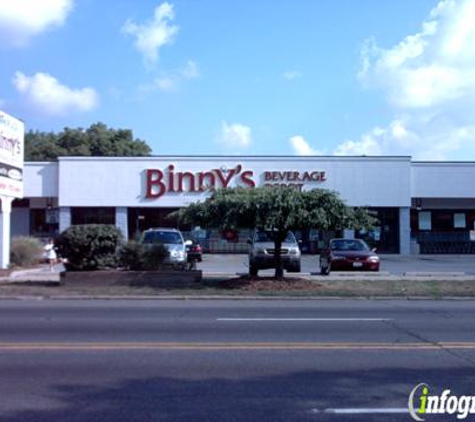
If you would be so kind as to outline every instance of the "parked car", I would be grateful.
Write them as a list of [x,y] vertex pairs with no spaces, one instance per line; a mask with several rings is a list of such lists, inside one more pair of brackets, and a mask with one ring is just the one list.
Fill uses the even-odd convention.
[[337,271],[348,270],[358,270],[379,271],[380,263],[380,259],[376,253],[376,249],[371,249],[362,239],[332,239],[329,243],[329,247],[323,250],[320,255],[320,268],[321,274],[325,275],[329,274],[331,270]]
[[164,262],[165,265],[169,265],[179,269],[185,269],[187,262],[187,254],[186,247],[188,243],[185,242],[180,231],[176,229],[166,228],[151,228],[143,232],[139,242],[145,245],[162,244],[168,249],[169,255]]
[[188,260],[188,262],[192,262],[193,261],[198,262],[202,262],[202,249],[200,244],[194,239],[190,239],[185,242]]
[[[249,274],[252,276],[257,276],[259,270],[264,269],[275,268],[274,249],[274,244],[271,231],[258,231],[256,230],[248,241],[249,247]],[[284,270],[291,272],[301,272],[301,252],[297,241],[293,233],[289,231],[286,238],[282,244],[281,254]]]

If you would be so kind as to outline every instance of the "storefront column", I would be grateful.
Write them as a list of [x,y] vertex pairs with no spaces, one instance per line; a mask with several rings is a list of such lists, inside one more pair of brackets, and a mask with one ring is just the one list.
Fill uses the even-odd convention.
[[128,208],[126,207],[116,207],[116,227],[117,227],[121,230],[125,240],[127,241],[128,239]]
[[399,223],[400,255],[406,255],[410,254],[410,207],[400,207],[399,210]]
[[59,210],[59,230],[60,234],[62,232],[71,226],[71,208],[69,207],[60,207]]
[[1,234],[0,253],[0,265],[3,270],[9,267],[10,261],[10,244],[11,240],[10,238],[11,216],[11,205],[14,198],[2,196],[0,197],[1,203],[0,230]]

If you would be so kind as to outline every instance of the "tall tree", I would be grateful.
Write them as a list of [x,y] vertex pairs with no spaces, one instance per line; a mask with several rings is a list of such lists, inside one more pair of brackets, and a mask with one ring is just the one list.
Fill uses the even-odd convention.
[[149,156],[152,150],[145,141],[138,139],[134,139],[132,131],[127,129],[116,129],[108,128],[104,123],[95,123],[87,129],[78,128],[76,129],[66,128],[62,131],[58,133],[48,132],[30,131],[25,134],[25,161],[49,161],[54,160],[61,156]]
[[188,206],[177,211],[172,217],[178,218],[181,223],[206,227],[218,228],[222,230],[244,228],[266,230],[272,231],[273,235],[276,267],[274,276],[279,279],[283,277],[283,265],[281,257],[281,247],[289,230],[309,228],[327,231],[334,230],[371,228],[376,221],[365,208],[352,208],[345,204],[336,192],[323,189],[317,189],[301,192],[293,188],[279,187],[262,187],[253,189],[239,188],[219,189],[203,202],[193,203]]

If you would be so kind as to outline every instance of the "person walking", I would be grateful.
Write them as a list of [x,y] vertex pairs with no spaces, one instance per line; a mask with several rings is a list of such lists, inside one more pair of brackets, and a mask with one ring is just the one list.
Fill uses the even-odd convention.
[[57,254],[55,250],[55,248],[54,239],[51,238],[44,248],[46,257],[48,259],[50,266],[50,271],[52,272],[54,271],[54,267],[57,263]]

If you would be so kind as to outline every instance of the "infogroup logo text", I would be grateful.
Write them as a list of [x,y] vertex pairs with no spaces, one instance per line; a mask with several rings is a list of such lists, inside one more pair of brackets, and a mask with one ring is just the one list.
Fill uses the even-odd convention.
[[429,386],[424,383],[420,383],[411,391],[408,403],[409,411],[413,419],[420,422],[425,421],[424,416],[430,414],[443,414],[454,415],[459,420],[466,419],[469,414],[475,414],[475,396],[459,396],[451,395],[451,390],[447,389],[443,391],[440,395],[429,395]]

